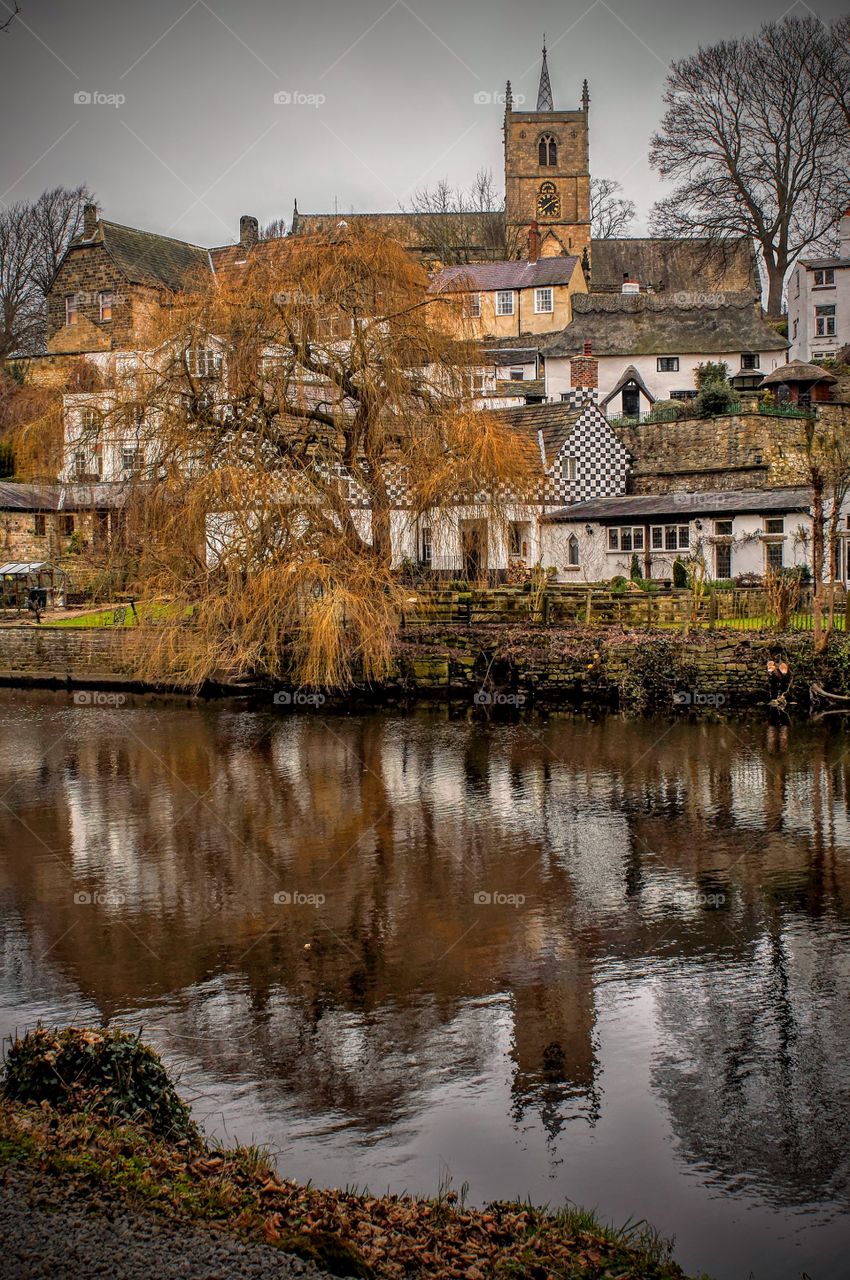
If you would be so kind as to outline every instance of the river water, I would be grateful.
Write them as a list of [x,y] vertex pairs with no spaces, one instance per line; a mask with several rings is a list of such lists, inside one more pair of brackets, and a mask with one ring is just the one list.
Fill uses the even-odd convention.
[[286,1177],[421,1193],[468,1182],[471,1201],[520,1196],[587,1205],[616,1223],[644,1217],[675,1240],[678,1261],[722,1280],[837,1280],[850,1274],[850,738],[841,725],[569,717],[490,725],[451,718],[443,710],[350,717],[127,698],[123,706],[76,705],[70,695],[0,692],[0,1032],[37,1022],[106,1021],[136,1028],[165,1055],[208,1132],[226,1140],[268,1143]]

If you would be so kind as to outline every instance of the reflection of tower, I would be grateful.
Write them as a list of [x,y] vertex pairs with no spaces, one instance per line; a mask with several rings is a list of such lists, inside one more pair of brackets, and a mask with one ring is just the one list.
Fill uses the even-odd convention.
[[560,954],[537,966],[531,982],[523,983],[520,979],[515,985],[512,1057],[517,1065],[512,1088],[515,1114],[519,1118],[530,1108],[538,1109],[542,1121],[550,1136],[555,1137],[567,1121],[579,1110],[593,1121],[597,1118],[599,1106],[594,1087],[596,1066],[593,1043],[594,1011],[592,978],[589,968],[580,965],[577,956]]
[[544,256],[571,254],[581,257],[590,251],[590,191],[588,130],[589,92],[585,81],[581,108],[573,111],[555,111],[544,42],[536,111],[514,110],[510,81],[507,87],[504,126],[506,217],[509,245],[519,245],[524,252],[527,229],[535,222],[539,223],[542,237],[540,253]]

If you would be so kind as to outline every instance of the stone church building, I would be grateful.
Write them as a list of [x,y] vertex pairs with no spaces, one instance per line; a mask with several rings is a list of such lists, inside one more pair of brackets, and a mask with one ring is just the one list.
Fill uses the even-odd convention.
[[392,235],[433,266],[526,258],[530,235],[538,239],[540,257],[575,256],[580,260],[589,291],[621,292],[624,280],[643,292],[748,293],[756,300],[761,291],[753,245],[746,239],[729,242],[722,252],[704,240],[668,240],[657,238],[594,239],[591,228],[590,93],[585,80],[578,108],[556,110],[544,45],[536,110],[514,110],[510,80],[506,87],[503,124],[505,213],[303,213],[295,203],[291,227],[292,234],[328,232],[342,221],[354,222]]

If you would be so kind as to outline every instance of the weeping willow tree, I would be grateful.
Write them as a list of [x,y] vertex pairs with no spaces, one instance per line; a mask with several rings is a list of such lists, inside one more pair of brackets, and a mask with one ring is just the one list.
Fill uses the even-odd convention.
[[500,525],[509,495],[526,494],[533,484],[533,455],[526,438],[473,406],[471,372],[481,357],[459,328],[458,300],[429,295],[427,275],[398,245],[384,238],[352,232],[342,225],[332,239],[303,237],[260,243],[245,261],[231,261],[174,298],[152,323],[141,354],[117,362],[107,389],[75,400],[74,453],[120,451],[127,485],[122,556],[132,556],[135,589],[142,602],[139,650],[148,674],[197,684],[221,671],[286,676],[311,685],[344,686],[356,679],[381,680],[391,666],[402,603],[409,594],[394,567],[399,543],[419,516],[470,508]]

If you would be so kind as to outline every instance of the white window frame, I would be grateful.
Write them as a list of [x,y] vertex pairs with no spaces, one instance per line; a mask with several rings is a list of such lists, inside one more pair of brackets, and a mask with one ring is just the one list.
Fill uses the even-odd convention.
[[514,296],[514,290],[498,290],[496,294],[496,316],[513,316],[515,307]]
[[195,378],[212,378],[217,377],[221,374],[222,360],[221,352],[211,346],[197,346],[187,351],[186,356],[187,367],[190,375]]
[[563,459],[562,470],[562,475],[565,480],[573,482],[577,479],[577,458],[574,456],[568,456]]
[[122,471],[126,473],[143,470],[145,465],[144,450],[137,446],[129,445],[123,445],[121,452]]
[[79,296],[76,292],[65,296],[65,321],[66,325],[72,325],[76,324],[79,318]]
[[835,268],[814,269],[814,288],[831,288],[835,286]]
[[637,552],[643,553],[646,549],[645,540],[645,528],[642,524],[638,526],[608,526],[608,545],[607,549],[609,553],[623,552],[630,554]]
[[534,310],[535,314],[551,314],[554,310],[554,291],[552,286],[535,288],[534,293]]
[[481,296],[481,292],[473,292],[468,295],[468,313],[471,318],[480,318],[482,313]]
[[657,359],[657,372],[662,373],[679,372],[680,364],[680,358],[675,356],[659,356]]
[[741,366],[742,370],[760,370],[760,353],[752,352],[741,352]]
[[652,552],[676,552],[684,550],[690,550],[690,525],[677,523],[651,526],[650,533],[650,548]]

